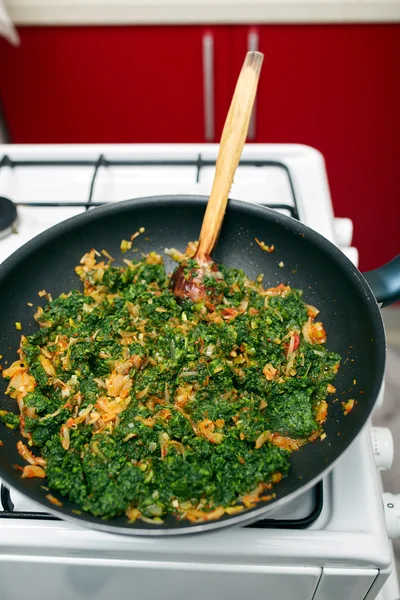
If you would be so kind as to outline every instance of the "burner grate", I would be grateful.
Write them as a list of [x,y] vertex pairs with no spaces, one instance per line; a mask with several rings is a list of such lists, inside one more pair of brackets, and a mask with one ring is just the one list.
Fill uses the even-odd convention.
[[[94,190],[97,177],[100,168],[115,167],[140,167],[169,166],[174,167],[185,166],[196,166],[196,183],[200,181],[201,168],[215,166],[216,161],[202,158],[202,154],[198,154],[196,158],[181,160],[177,159],[141,160],[119,160],[106,158],[104,154],[100,154],[97,159],[90,160],[86,159],[76,159],[66,160],[62,159],[52,160],[43,159],[29,160],[14,159],[6,154],[0,159],[0,170],[4,167],[12,168],[25,167],[33,168],[42,167],[93,167],[94,171],[91,179],[87,202],[34,202],[22,201],[16,202],[17,206],[41,207],[72,207],[88,209],[106,204],[108,202],[97,202],[93,200]],[[271,209],[282,209],[288,211],[293,218],[299,219],[298,203],[290,170],[283,162],[274,160],[241,160],[239,166],[256,167],[274,167],[282,169],[286,174],[294,206],[287,204],[263,204]]]
[[[313,489],[313,505],[310,511],[305,517],[294,519],[262,519],[245,527],[268,529],[305,529],[311,526],[317,519],[320,515],[323,507],[323,483],[319,482]],[[18,511],[14,510],[14,504],[12,500],[10,490],[3,483],[1,485],[0,499],[3,511],[0,511],[0,518],[9,519],[36,520],[50,520],[59,521],[59,518],[45,512],[33,511]]]

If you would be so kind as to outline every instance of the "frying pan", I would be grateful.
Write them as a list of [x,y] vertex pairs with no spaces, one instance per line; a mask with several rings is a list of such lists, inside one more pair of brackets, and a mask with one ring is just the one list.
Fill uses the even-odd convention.
[[[324,427],[327,437],[304,446],[292,454],[290,474],[275,488],[276,499],[236,515],[227,515],[216,521],[195,525],[168,515],[163,524],[155,525],[142,522],[128,524],[125,515],[106,521],[88,514],[76,515],[77,505],[63,498],[60,508],[48,503],[42,479],[23,479],[13,465],[22,463],[15,446],[21,434],[0,425],[0,437],[5,443],[0,449],[0,478],[41,506],[43,510],[90,527],[114,533],[141,535],[173,535],[207,531],[231,525],[250,523],[314,485],[335,463],[354,440],[368,420],[382,384],[385,361],[385,335],[378,303],[388,304],[400,298],[400,255],[384,267],[367,275],[376,297],[363,276],[341,251],[323,237],[294,219],[257,205],[230,200],[217,246],[213,256],[217,263],[242,268],[251,279],[263,272],[265,286],[274,286],[281,282],[303,290],[305,301],[318,307],[328,337],[327,348],[342,355],[342,364],[336,380],[338,402],[329,399],[329,415]],[[147,239],[142,235],[134,242],[140,252],[156,251],[162,254],[167,246],[184,250],[188,241],[197,239],[207,199],[199,196],[159,196],[125,201],[98,208],[63,222],[39,235],[17,251],[0,266],[0,351],[8,365],[15,360],[21,332],[16,331],[15,322],[21,322],[26,336],[38,330],[33,315],[35,308],[27,307],[27,302],[38,303],[37,291],[45,289],[54,297],[81,286],[74,270],[83,254],[91,248],[106,249],[121,262],[120,242],[141,226],[145,227]],[[1,380],[0,408],[18,413],[16,401],[5,395],[6,382]],[[255,242],[256,237],[276,246],[273,254],[264,253]],[[345,417],[341,403],[353,397],[357,402],[353,410]],[[167,271],[171,272],[174,266],[166,256]]]

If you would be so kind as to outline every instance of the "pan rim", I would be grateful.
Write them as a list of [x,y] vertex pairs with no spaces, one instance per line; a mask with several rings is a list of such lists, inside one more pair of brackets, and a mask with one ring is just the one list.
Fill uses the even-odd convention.
[[[343,269],[348,271],[355,284],[362,292],[369,309],[373,325],[377,348],[377,359],[375,363],[376,377],[371,394],[371,406],[366,418],[354,428],[354,436],[331,463],[313,479],[286,495],[249,512],[246,520],[246,512],[224,519],[182,527],[172,528],[136,529],[128,524],[119,526],[110,525],[111,520],[101,523],[76,516],[71,516],[65,512],[46,506],[46,511],[64,520],[68,520],[91,529],[114,534],[142,537],[167,537],[202,533],[240,524],[247,524],[256,521],[272,507],[277,508],[304,493],[330,472],[352,445],[367,424],[382,385],[385,366],[386,346],[385,335],[381,313],[373,292],[360,272],[341,250],[320,234],[292,217],[281,214],[271,208],[237,200],[229,200],[227,211],[244,210],[252,212],[267,221],[274,221],[300,235],[307,236],[309,240],[339,263]],[[136,198],[110,203],[74,216],[59,223],[41,233],[19,248],[0,265],[0,284],[25,256],[40,246],[56,239],[60,235],[90,220],[102,219],[105,215],[124,210],[129,211],[132,206],[140,207],[151,203],[168,203],[172,206],[179,206],[182,202],[202,204],[205,208],[209,197],[198,195],[182,195],[160,195]],[[2,475],[3,481],[14,488],[6,476]],[[31,499],[33,503],[43,508],[44,504]]]

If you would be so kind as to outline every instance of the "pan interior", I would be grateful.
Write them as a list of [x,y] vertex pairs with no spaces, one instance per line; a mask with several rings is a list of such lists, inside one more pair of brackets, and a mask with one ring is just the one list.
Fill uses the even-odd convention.
[[[321,476],[353,441],[370,414],[380,387],[383,375],[385,349],[383,328],[380,313],[369,289],[357,270],[343,254],[323,238],[296,221],[268,209],[245,203],[230,201],[214,258],[228,267],[242,268],[251,279],[262,273],[266,287],[284,283],[303,290],[305,301],[316,306],[328,335],[327,348],[342,355],[342,365],[336,380],[337,394],[330,400],[329,417],[324,429],[327,435],[325,440],[306,445],[292,455],[292,467],[289,475],[275,489],[277,496],[275,501],[242,514],[242,518],[259,516],[275,503],[300,490]],[[18,251],[0,267],[0,284],[3,291],[0,302],[0,352],[3,356],[2,364],[11,364],[17,357],[20,334],[14,326],[17,321],[22,323],[24,335],[32,333],[38,328],[33,316],[35,309],[26,305],[31,302],[36,306],[44,303],[36,293],[45,288],[53,297],[81,286],[73,269],[85,253],[93,247],[100,251],[105,249],[122,264],[120,242],[142,226],[147,231],[133,242],[140,253],[156,251],[162,254],[167,246],[185,250],[188,241],[197,240],[206,202],[205,198],[185,196],[133,200],[103,207],[64,222],[40,235]],[[0,436],[6,447],[0,451],[0,477],[20,491],[50,509],[40,479],[20,479],[20,473],[11,466],[21,462],[15,446],[20,434],[0,426]],[[93,526],[123,533],[177,533],[194,531],[194,526],[168,517],[162,527],[142,523],[128,526],[124,516],[106,522],[90,515],[78,516],[71,511],[78,507],[66,499],[56,512],[61,516],[73,517]],[[5,395],[6,382],[1,380],[0,408],[17,412],[16,402]],[[345,417],[341,403],[353,398],[358,402],[353,411]],[[275,246],[275,252],[269,255],[260,249],[254,238]],[[208,524],[211,528],[237,522],[238,517],[226,516],[218,522]],[[166,257],[166,269],[171,272],[174,264]]]

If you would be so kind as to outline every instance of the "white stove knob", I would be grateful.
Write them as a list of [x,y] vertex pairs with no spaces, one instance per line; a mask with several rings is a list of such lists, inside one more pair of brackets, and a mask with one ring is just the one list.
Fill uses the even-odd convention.
[[383,493],[382,497],[384,505],[386,526],[389,538],[393,539],[400,536],[400,495],[398,495],[387,493]]
[[353,224],[350,218],[335,218],[333,224],[335,240],[336,240],[338,246],[350,246],[352,241],[353,233]]
[[392,466],[394,454],[393,436],[389,428],[385,427],[371,427],[371,436],[375,462],[378,468],[384,470],[389,470]]

